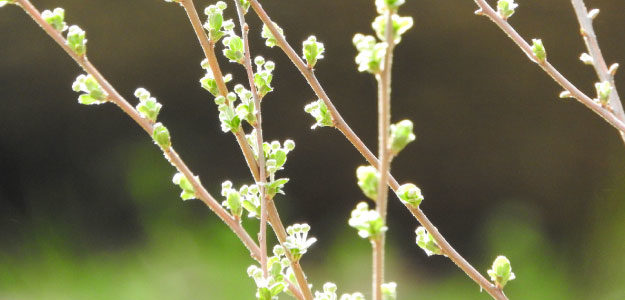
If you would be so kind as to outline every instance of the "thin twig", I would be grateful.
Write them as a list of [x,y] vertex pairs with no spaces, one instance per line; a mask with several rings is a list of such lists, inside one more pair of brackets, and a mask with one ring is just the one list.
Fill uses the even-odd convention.
[[[250,0],[251,6],[264,24],[268,27],[272,34],[276,39],[279,46],[302,74],[315,93],[326,105],[332,117],[335,126],[354,146],[372,166],[378,166],[379,162],[375,156],[349,126],[344,120],[318,81],[313,71],[309,69],[279,31],[273,23],[270,18],[257,0]],[[421,210],[412,208],[404,204],[421,224],[432,234],[437,243],[441,248],[444,254],[448,257],[457,265],[472,279],[485,290],[495,299],[500,300],[508,299],[501,290],[497,288],[484,277],[459,254],[453,248],[444,238]],[[395,191],[400,187],[397,181],[389,172],[387,184]],[[625,129],[625,123],[622,127]]]
[[[78,55],[67,46],[65,38],[56,30],[43,19],[39,11],[31,4],[29,0],[15,0],[24,10],[49,36],[53,38],[62,49],[77,63],[81,66],[84,71],[93,76],[103,89],[108,95],[108,100],[112,102],[122,109],[122,111],[132,118],[135,122],[151,136],[153,131],[153,125],[149,120],[142,118],[132,105],[127,102],[111,85],[90,62],[87,57]],[[208,206],[239,238],[248,249],[254,259],[258,260],[260,256],[260,252],[259,248],[238,221],[227,212],[207,191],[175,151],[172,147],[163,150],[164,154],[169,162],[190,181],[196,192],[196,196]]]
[[[625,113],[623,110],[622,104],[615,85],[614,78],[614,74],[611,73],[608,66],[605,61],[600,48],[598,42],[593,26],[593,18],[589,14],[583,0],[571,0],[580,26],[580,32],[583,38],[590,56],[592,57],[592,65],[596,72],[599,79],[603,82],[607,81],[611,83],[612,89],[609,99],[609,104],[612,111],[621,121],[625,121]],[[621,131],[621,137],[625,143],[625,133]]]
[[[388,7],[385,13],[386,22],[385,35],[386,49],[381,70],[376,76],[378,83],[378,151],[379,162],[378,167],[380,175],[378,186],[378,191],[376,204],[376,208],[385,224],[386,222],[388,193],[387,182],[392,158],[390,154],[389,143],[390,120],[391,114],[391,87],[393,52],[395,46],[393,30],[393,22],[392,18],[395,12]],[[385,232],[381,232],[379,236],[373,240],[373,264],[374,270],[372,279],[374,300],[382,300],[382,295],[381,286],[384,282],[385,261],[384,257],[385,249]]]
[[233,0],[237,10],[241,31],[242,39],[244,46],[244,52],[243,65],[246,70],[251,92],[254,100],[254,104],[256,111],[256,122],[254,126],[256,133],[256,137],[258,153],[257,160],[260,172],[260,181],[257,182],[261,196],[261,209],[260,228],[258,236],[261,252],[261,268],[266,279],[269,276],[267,268],[267,251],[266,238],[267,216],[267,206],[266,183],[267,180],[265,164],[265,159],[263,153],[262,114],[261,109],[261,102],[254,81],[254,76],[251,61],[251,55],[249,47],[249,40],[248,38],[249,28],[245,21],[245,13],[238,0]]
[[[227,99],[228,89],[223,79],[223,77],[214,49],[214,42],[210,40],[204,30],[196,9],[193,0],[181,0],[180,4],[185,10],[196,35],[202,48],[209,65],[210,69],[217,84],[217,87],[220,95]],[[240,129],[234,134],[250,170],[256,181],[260,179],[259,169],[251,148],[246,139],[242,129]]]
[[606,121],[622,133],[625,133],[625,122],[621,120],[609,110],[603,107],[582,92],[562,75],[562,74],[546,60],[538,60],[534,55],[530,45],[523,39],[509,23],[505,20],[484,0],[474,0],[480,9],[475,14],[486,16],[493,22],[513,40],[528,57],[532,61],[536,63],[562,87],[566,91],[573,97],[603,118]]

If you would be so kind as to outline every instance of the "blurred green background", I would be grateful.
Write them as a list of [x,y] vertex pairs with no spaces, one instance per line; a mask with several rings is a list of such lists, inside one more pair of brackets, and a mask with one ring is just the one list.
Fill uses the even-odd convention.
[[[487,18],[474,16],[474,1],[407,1],[400,14],[414,16],[415,23],[395,52],[392,120],[413,119],[418,139],[395,160],[392,169],[399,181],[419,184],[426,198],[421,207],[453,245],[484,275],[497,254],[507,254],[517,278],[505,288],[511,299],[625,299],[625,149],[615,130],[580,104],[556,98],[560,90]],[[81,71],[18,7],[8,6],[0,10],[0,264],[0,299],[252,299],[255,287],[244,271],[253,261],[230,231],[199,201],[182,202],[171,180],[174,171],[145,133],[113,105],[90,107],[78,105],[70,84]],[[33,2],[39,9],[65,7],[67,21],[87,30],[89,58],[122,94],[134,103],[133,90],[142,85],[164,104],[160,119],[170,128],[176,148],[213,195],[219,195],[220,183],[228,178],[238,185],[252,182],[232,135],[221,134],[212,97],[199,87],[202,54],[182,9],[159,0],[42,0]],[[250,14],[252,52],[276,61],[275,90],[264,101],[264,127],[267,140],[293,138],[297,145],[282,174],[291,178],[284,195],[276,200],[285,223],[308,222],[319,240],[301,262],[317,290],[327,281],[337,282],[340,293],[359,291],[369,295],[370,245],[346,225],[350,210],[364,198],[355,183],[355,168],[365,162],[336,130],[324,128],[311,131],[312,119],[303,112],[303,106],[316,98],[303,79],[278,49],[264,48],[258,18]],[[376,86],[373,77],[356,72],[351,38],[355,32],[372,33],[370,24],[376,14],[372,0],[264,0],[263,4],[297,50],[308,35],[315,34],[326,46],[326,58],[317,65],[318,78],[352,127],[374,151],[376,143]],[[387,281],[397,281],[400,299],[490,299],[446,258],[428,257],[414,244],[415,221],[394,198],[390,206]],[[525,0],[510,21],[526,39],[542,37],[551,62],[584,91],[594,96],[594,71],[577,60],[584,47],[570,2],[566,0],[538,1]],[[619,0],[599,0],[586,3],[602,10],[594,24],[607,62],[625,61],[625,4]],[[235,82],[245,82],[243,69],[222,59],[222,69],[235,75]],[[213,2],[196,0],[199,10]],[[625,88],[623,76],[617,76],[617,87]],[[255,220],[244,221],[255,232]]]

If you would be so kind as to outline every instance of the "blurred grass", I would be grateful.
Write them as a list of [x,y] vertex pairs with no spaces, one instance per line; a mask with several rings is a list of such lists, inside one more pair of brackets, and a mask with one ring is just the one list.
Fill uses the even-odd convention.
[[[197,201],[182,203],[176,199],[177,190],[167,182],[172,170],[162,160],[150,145],[140,145],[118,153],[127,165],[124,181],[138,211],[142,235],[121,246],[98,249],[89,249],[79,245],[80,237],[73,236],[74,230],[60,225],[59,220],[41,221],[29,229],[18,247],[0,251],[0,299],[88,299],[93,300],[116,299],[120,300],[165,299],[251,299],[255,287],[244,271],[253,262],[245,249],[224,225]],[[611,187],[594,202],[598,222],[588,235],[580,235],[574,249],[557,249],[542,227],[540,214],[523,199],[507,199],[492,210],[483,224],[480,236],[476,241],[484,251],[472,262],[483,274],[496,254],[505,254],[510,258],[517,278],[506,287],[506,293],[513,299],[623,299],[625,277],[623,251],[625,203],[609,198],[619,198],[624,192],[621,178],[616,178],[606,184]],[[369,290],[370,248],[368,242],[359,238],[346,224],[337,222],[332,236],[317,236],[331,241],[329,249],[313,248],[310,257],[305,257],[303,264],[316,288],[326,281],[337,282],[340,293],[360,291],[367,295]],[[443,257],[433,257],[428,260],[443,267],[443,271],[430,274],[427,268],[415,268],[403,261],[411,259],[398,251],[398,242],[415,237],[394,236],[392,230],[389,239],[387,278],[398,282],[400,299],[490,299],[450,262]],[[423,252],[415,247],[409,255],[422,256]],[[250,232],[257,232],[253,221],[244,221],[251,225]],[[577,230],[573,223],[570,230]]]

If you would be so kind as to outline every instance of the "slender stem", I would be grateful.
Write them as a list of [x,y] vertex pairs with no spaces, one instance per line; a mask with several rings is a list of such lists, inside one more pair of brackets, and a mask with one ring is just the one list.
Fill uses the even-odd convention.
[[[380,175],[378,186],[378,192],[376,204],[376,209],[386,224],[388,192],[387,183],[392,158],[389,147],[389,139],[391,108],[391,86],[393,53],[394,47],[393,22],[392,18],[395,12],[388,8],[385,13],[386,22],[385,35],[386,48],[381,71],[376,76],[378,83],[378,153],[379,160],[378,167]],[[382,295],[381,286],[384,282],[384,272],[385,232],[383,232],[373,241],[373,257],[374,261],[373,284],[373,294],[374,300],[382,300]]]
[[[378,166],[378,160],[375,156],[349,126],[344,120],[320,84],[312,70],[308,69],[306,65],[275,27],[270,18],[257,0],[250,0],[251,6],[264,24],[268,27],[276,39],[279,46],[302,74],[315,93],[326,105],[332,117],[335,126],[353,145],[372,166]],[[472,279],[485,290],[495,299],[500,300],[508,299],[499,288],[498,289],[485,278],[460,255],[454,249],[443,237],[420,209],[414,209],[405,205],[428,232],[432,232],[433,237],[446,255]],[[397,181],[389,172],[387,184],[395,191],[400,187]],[[625,123],[623,127],[625,130]]]
[[535,58],[531,47],[516,31],[509,23],[505,20],[484,0],[473,0],[480,7],[476,14],[486,16],[511,38],[530,59],[532,61],[536,63],[562,87],[576,99],[601,117],[607,122],[622,133],[625,133],[625,122],[618,117],[609,110],[603,107],[582,92],[562,75],[562,74],[546,60],[541,61]]
[[[216,82],[219,93],[222,97],[227,97],[228,89],[223,79],[223,75],[220,68],[214,49],[214,42],[210,40],[203,28],[195,6],[193,0],[181,0],[180,4],[185,10],[196,35],[202,48],[209,65],[211,71]],[[259,169],[251,148],[246,139],[243,130],[241,129],[234,133],[234,134],[250,170],[256,181],[260,179]]]
[[[305,274],[298,260],[293,257],[289,251],[285,251],[285,255],[289,260],[291,264],[291,267],[304,297],[304,299],[309,300],[313,299],[312,293],[308,284]],[[287,234],[279,215],[274,201],[270,200],[268,203],[268,207],[269,221],[272,226],[280,244],[284,248],[284,243],[286,242]]]
[[[91,63],[85,55],[81,56],[72,51],[67,45],[64,37],[43,19],[39,11],[27,0],[15,0],[24,10],[49,36],[53,38],[62,49],[77,63],[82,67],[84,71],[93,76],[108,95],[108,100],[112,102],[122,109],[122,111],[132,118],[136,123],[150,135],[152,135],[153,129],[153,125],[148,119],[142,118],[132,105],[127,102],[111,85]],[[239,222],[224,209],[208,192],[190,170],[172,147],[163,150],[164,154],[169,162],[190,181],[196,192],[196,196],[208,206],[239,238],[248,249],[254,259],[259,259],[260,251],[258,247]]]
[[251,92],[253,96],[255,109],[256,121],[254,126],[256,133],[256,137],[258,153],[257,161],[259,166],[260,174],[260,181],[257,182],[261,196],[261,209],[260,228],[258,236],[261,252],[261,268],[266,279],[269,276],[267,268],[267,250],[266,239],[267,213],[266,176],[265,158],[262,154],[263,144],[262,124],[261,101],[254,82],[254,76],[251,61],[251,55],[249,47],[249,40],[248,38],[249,28],[245,21],[245,13],[238,0],[233,0],[236,7],[240,23],[242,39],[244,46],[244,51],[243,66],[245,67]]
[[[615,85],[614,78],[614,74],[611,74],[603,56],[592,24],[593,20],[589,15],[583,0],[571,0],[572,4],[581,28],[580,32],[583,38],[590,56],[592,57],[593,67],[596,72],[598,77],[602,82],[607,81],[611,83],[612,89],[609,100],[609,104],[612,111],[621,121],[625,121],[625,113],[623,110],[622,104]],[[621,137],[625,143],[625,133],[621,132]]]

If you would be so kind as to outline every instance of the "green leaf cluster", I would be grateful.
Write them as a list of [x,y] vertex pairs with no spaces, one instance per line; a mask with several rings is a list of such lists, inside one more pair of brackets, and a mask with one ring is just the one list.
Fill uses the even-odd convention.
[[[393,13],[392,20],[393,35],[394,44],[400,43],[402,35],[413,26],[413,17],[401,17]],[[387,19],[385,15],[377,16],[372,24],[372,27],[376,33],[377,37],[382,41],[386,41],[386,25]]]
[[[182,200],[186,200],[195,199],[196,197],[194,188],[190,181],[180,172],[175,174],[172,180],[173,183],[179,186],[182,190],[180,196]],[[196,176],[196,180],[198,180],[199,182],[199,180]]]
[[316,36],[310,36],[307,40],[303,42],[303,58],[306,59],[308,68],[313,69],[316,64],[318,60],[324,58],[325,47],[323,43],[317,42]]
[[238,63],[243,64],[244,56],[244,47],[243,40],[237,35],[231,31],[227,37],[222,41],[225,47],[223,51],[224,56],[230,60],[230,62],[234,62]]
[[[218,97],[220,95],[218,87],[217,82],[212,71],[210,67],[207,59],[204,59],[201,63],[202,68],[206,70],[205,76],[200,79],[200,85],[205,89],[211,93],[214,97]],[[224,82],[228,82],[232,80],[232,74],[227,74],[223,76]]]
[[310,226],[307,224],[293,224],[286,229],[288,235],[283,245],[291,254],[294,259],[298,260],[306,253],[308,248],[318,240],[315,238],[308,238],[308,233],[310,230]]
[[541,39],[532,39],[532,43],[533,43],[531,47],[533,53],[539,62],[543,62],[546,60],[547,56],[546,50]]
[[86,33],[81,28],[76,25],[69,26],[69,29],[67,35],[66,44],[78,55],[86,55],[86,46],[87,40],[85,37]]
[[317,127],[333,127],[334,125],[331,115],[325,103],[320,99],[308,104],[304,108],[305,112],[310,114],[316,119],[316,123],[311,126],[311,129],[315,129]]
[[419,226],[415,231],[416,235],[416,244],[425,251],[427,256],[436,255],[442,255],[442,250],[436,242],[431,234],[423,227]]
[[402,184],[397,191],[397,195],[400,200],[404,203],[414,208],[418,208],[420,204],[424,198],[422,194],[420,189],[415,185],[411,183],[406,184]]
[[274,90],[271,84],[273,78],[272,74],[275,68],[275,63],[272,61],[265,61],[263,57],[257,56],[254,60],[256,67],[256,72],[254,75],[254,83],[260,98],[262,99],[265,96],[270,92]]
[[513,1],[515,0],[498,0],[497,5],[497,11],[500,16],[505,20],[511,16],[515,13],[515,10],[518,6],[519,5]]
[[143,88],[138,88],[134,94],[139,100],[139,104],[137,104],[136,108],[140,115],[144,118],[149,120],[153,123],[156,122],[157,118],[162,106],[155,98],[151,96],[150,92]]
[[56,8],[52,11],[48,10],[44,10],[42,13],[42,18],[56,30],[60,32],[62,32],[68,29],[68,25],[64,22],[65,12],[63,8]]
[[374,238],[383,232],[385,232],[387,228],[384,223],[384,221],[376,210],[369,210],[369,205],[365,202],[361,202],[357,204],[355,209],[351,212],[351,216],[348,222],[349,226],[350,226],[358,230],[358,235],[363,238]]
[[369,166],[359,166],[356,171],[356,175],[358,182],[357,182],[363,193],[369,198],[375,201],[377,199],[377,195],[379,179],[379,174],[376,168]]
[[495,283],[498,288],[502,288],[511,280],[515,279],[515,274],[511,270],[511,265],[509,260],[504,256],[498,256],[494,261],[490,270],[487,271],[492,281]]
[[207,15],[207,20],[203,26],[209,33],[209,39],[214,43],[233,30],[235,24],[230,20],[224,20],[223,15],[223,11],[227,8],[227,4],[222,1],[218,1],[216,4],[206,7],[204,11],[205,15]]
[[160,146],[163,150],[168,150],[171,146],[171,139],[169,131],[161,122],[154,124],[152,136],[155,143]]
[[72,89],[76,92],[80,92],[84,93],[78,97],[78,102],[81,104],[88,105],[101,104],[107,101],[108,95],[102,88],[95,78],[91,75],[81,74],[76,79],[72,85]]
[[[266,39],[265,43],[268,47],[272,48],[277,45],[277,41],[276,39],[268,27],[264,24],[262,29],[261,36]],[[283,29],[278,26],[274,21],[273,24],[277,29],[280,34],[284,37],[283,30]]]
[[396,155],[402,150],[410,143],[417,138],[413,132],[413,123],[409,120],[403,120],[395,124],[390,124],[390,148],[393,154]]
[[267,263],[268,277],[264,277],[262,269],[255,265],[248,267],[247,272],[249,277],[253,278],[257,287],[256,298],[260,300],[273,300],[278,299],[279,294],[284,291],[290,293],[286,288],[288,284],[287,279],[291,282],[296,282],[293,272],[289,266],[290,262],[285,256],[284,250],[280,245],[276,245],[273,250],[274,256],[268,258]]
[[377,43],[375,38],[373,36],[360,34],[356,34],[353,39],[353,43],[357,49],[358,53],[355,60],[358,65],[358,71],[363,72],[368,72],[374,74],[380,73],[382,66],[382,61],[386,52],[386,43]]

